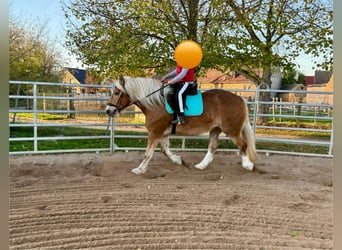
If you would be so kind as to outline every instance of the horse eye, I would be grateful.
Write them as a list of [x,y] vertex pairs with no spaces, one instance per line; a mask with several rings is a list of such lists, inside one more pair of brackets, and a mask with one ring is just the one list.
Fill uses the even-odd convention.
[[113,93],[115,94],[113,95],[117,96],[121,93],[118,91]]

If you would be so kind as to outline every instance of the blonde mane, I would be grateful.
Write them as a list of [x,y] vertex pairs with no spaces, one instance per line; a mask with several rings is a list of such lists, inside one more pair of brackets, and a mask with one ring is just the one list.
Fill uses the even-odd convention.
[[[157,106],[164,104],[164,98],[161,91],[156,91],[162,87],[162,83],[158,80],[150,78],[144,78],[140,77],[136,78],[125,76],[124,78],[125,82],[123,87],[119,80],[115,82],[115,86],[125,93],[130,97],[131,101],[139,101],[145,108],[153,109]],[[145,97],[155,91],[157,92],[147,97]]]

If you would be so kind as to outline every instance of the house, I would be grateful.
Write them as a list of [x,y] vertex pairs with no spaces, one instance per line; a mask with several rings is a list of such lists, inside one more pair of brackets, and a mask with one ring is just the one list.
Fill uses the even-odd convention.
[[[318,91],[325,92],[333,92],[333,76],[332,74],[326,83],[316,84],[316,83],[307,87],[308,95],[307,93],[306,101],[307,103],[322,104],[328,104],[332,105],[333,103],[333,94],[322,93],[318,93],[316,94],[311,92],[320,92]],[[320,82],[321,77],[318,81],[316,82]]]
[[281,90],[287,90],[290,92],[284,92],[278,93],[278,98],[283,102],[296,102],[300,99],[298,98],[302,98],[301,101],[305,101],[302,99],[305,99],[306,95],[307,94],[303,93],[297,92],[294,93],[290,91],[302,91],[306,90],[306,86],[302,84],[288,84],[281,87]]
[[[255,90],[256,86],[253,81],[238,73],[234,71],[227,73],[223,73],[217,70],[209,69],[203,77],[197,77],[198,87],[204,89],[219,88],[228,89],[236,94],[246,98],[255,98],[255,92],[250,92],[247,90]],[[241,89],[243,91],[237,91]]]
[[[100,82],[98,74],[87,70],[74,68],[64,68],[64,73],[63,82],[65,83],[78,84],[82,85],[97,84]],[[109,93],[111,89],[105,88],[95,88],[87,86],[88,87],[75,87],[74,89],[76,94],[94,94],[97,92],[102,92]],[[107,82],[106,82],[103,84],[111,84]]]
[[[64,83],[77,84],[85,84],[86,74],[86,70],[74,68],[64,68],[63,81]],[[74,89],[77,94],[82,94],[86,93],[86,88],[82,87],[75,87]]]
[[315,76],[305,76],[305,78],[306,86],[310,86],[314,84]]
[[328,83],[328,82],[332,75],[332,72],[330,71],[324,71],[316,70],[315,73],[314,84],[323,84]]

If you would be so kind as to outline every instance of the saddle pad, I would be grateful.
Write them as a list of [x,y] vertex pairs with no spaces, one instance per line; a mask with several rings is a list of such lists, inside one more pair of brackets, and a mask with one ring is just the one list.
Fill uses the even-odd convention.
[[[187,116],[198,116],[202,114],[203,112],[203,105],[202,94],[199,90],[198,93],[195,95],[187,95],[186,98],[186,104],[184,108],[184,115]],[[169,114],[173,114],[174,112],[166,100],[165,102],[165,107],[167,111]]]

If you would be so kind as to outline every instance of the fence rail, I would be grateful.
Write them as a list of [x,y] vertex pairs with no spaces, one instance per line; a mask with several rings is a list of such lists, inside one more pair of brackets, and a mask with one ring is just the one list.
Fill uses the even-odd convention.
[[[130,117],[128,121],[117,119],[109,119],[104,113],[104,108],[113,87],[112,85],[86,85],[59,83],[9,81],[15,93],[9,95],[10,105],[9,113],[10,131],[15,129],[29,127],[33,128],[33,135],[17,137],[11,133],[9,140],[10,144],[17,142],[33,142],[33,148],[10,150],[9,155],[52,153],[89,152],[112,152],[122,150],[126,151],[137,150],[145,150],[145,147],[124,146],[118,146],[116,142],[121,139],[130,139],[145,140],[148,135],[116,134],[117,130],[129,131],[130,129],[144,131],[143,114],[135,109],[126,110],[121,113]],[[323,153],[317,153],[275,150],[271,148],[257,148],[257,152],[301,155],[310,156],[333,157],[333,127],[332,104],[326,103],[308,103],[301,99],[297,102],[286,102],[276,98],[268,100],[260,100],[260,94],[268,92],[286,93],[297,95],[301,97],[311,94],[333,95],[333,92],[296,90],[296,91],[257,88],[253,89],[225,89],[237,94],[246,93],[250,96],[246,101],[249,108],[251,122],[257,142],[287,144],[320,146],[326,149]],[[46,150],[40,148],[38,143],[46,141],[97,140],[108,140],[108,147],[75,148]],[[45,127],[58,127],[93,128],[102,129],[103,133],[99,135],[69,135],[57,134],[53,136],[45,136],[38,132]],[[206,135],[198,136],[171,136],[171,140],[181,140],[181,146],[172,149],[186,151],[205,151],[206,148],[195,148],[186,146],[192,140],[209,140]],[[77,94],[74,88],[87,88],[88,86],[95,89],[108,90],[101,93],[93,94]],[[45,120],[40,117],[46,115],[67,116],[68,119]],[[296,136],[300,132],[318,133],[318,136]],[[45,92],[49,87],[59,87],[58,93]],[[218,151],[237,151],[236,148],[220,147]],[[258,119],[268,118],[268,124],[259,124]],[[230,137],[220,136],[219,140],[229,143]],[[303,127],[303,122],[318,125],[313,127]],[[260,105],[267,106],[266,112],[261,112]],[[258,132],[261,131],[275,131],[271,134]],[[280,130],[287,133],[280,136]],[[22,117],[25,113],[30,118]],[[290,120],[293,124],[289,125]]]

